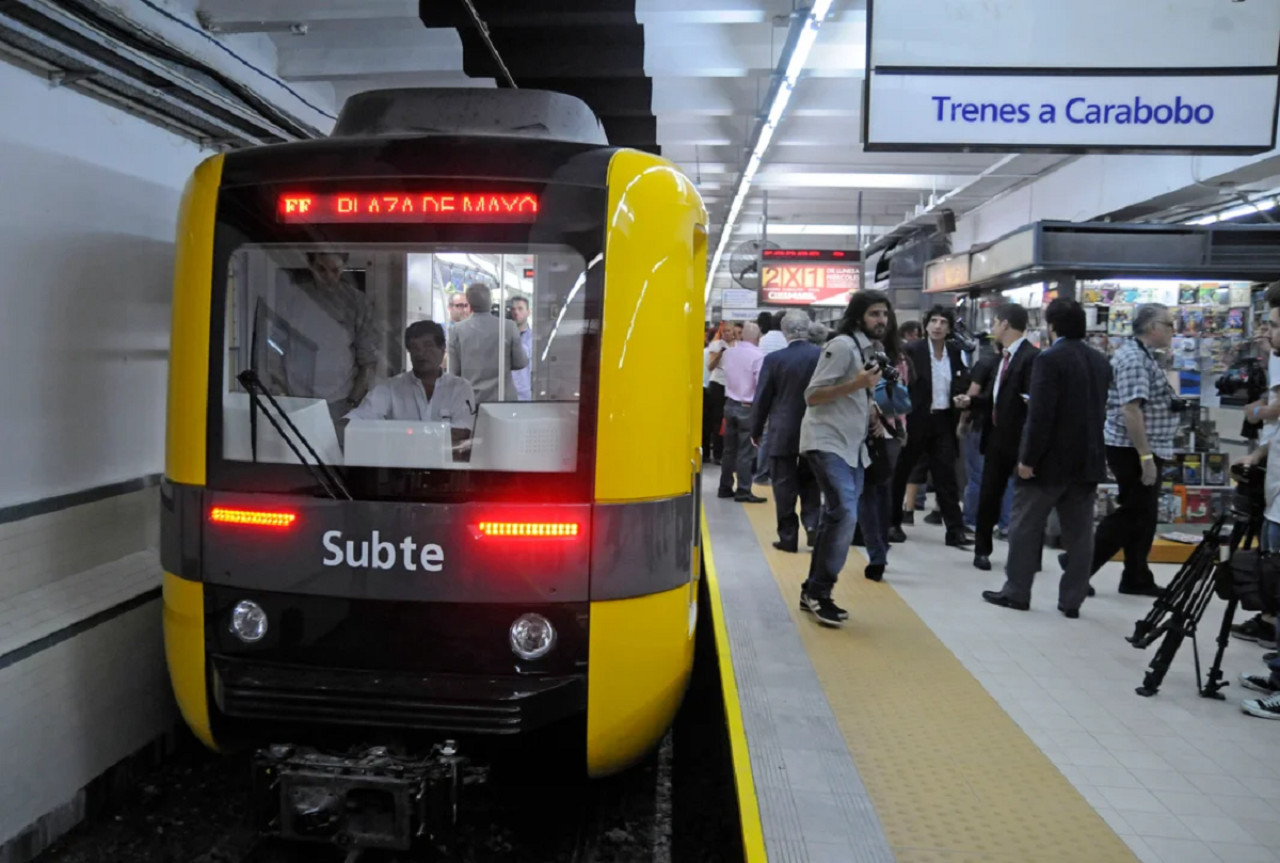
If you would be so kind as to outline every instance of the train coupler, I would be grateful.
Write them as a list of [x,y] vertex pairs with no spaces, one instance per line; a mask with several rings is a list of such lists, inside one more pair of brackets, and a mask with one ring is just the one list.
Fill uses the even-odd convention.
[[451,828],[457,821],[460,789],[483,775],[484,770],[471,767],[453,740],[447,740],[422,756],[394,752],[383,746],[373,746],[341,754],[285,744],[272,744],[254,754],[255,800],[262,831],[289,840],[319,842],[351,848],[408,850],[419,837],[434,836]]

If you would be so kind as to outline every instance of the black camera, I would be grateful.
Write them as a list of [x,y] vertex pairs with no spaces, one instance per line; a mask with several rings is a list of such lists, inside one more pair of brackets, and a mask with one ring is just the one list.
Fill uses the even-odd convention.
[[970,333],[967,326],[962,319],[957,318],[952,333],[947,337],[946,342],[956,347],[962,352],[974,355],[978,352],[980,345],[979,339]]
[[900,372],[887,355],[881,351],[872,351],[867,354],[866,369],[878,368],[884,381],[891,383],[897,383],[900,379]]
[[1171,397],[1169,404],[1169,410],[1173,413],[1181,413],[1188,409],[1189,401],[1178,397]]

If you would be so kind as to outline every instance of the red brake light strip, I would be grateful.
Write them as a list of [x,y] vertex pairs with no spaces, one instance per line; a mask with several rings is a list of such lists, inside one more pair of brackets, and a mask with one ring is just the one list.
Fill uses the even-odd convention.
[[276,511],[262,511],[235,509],[220,507],[214,507],[210,514],[210,520],[216,523],[245,525],[250,526],[283,528],[291,526],[297,519],[296,513]]
[[481,534],[488,537],[537,538],[566,538],[579,536],[579,526],[576,522],[560,523],[489,522],[482,522],[477,526]]

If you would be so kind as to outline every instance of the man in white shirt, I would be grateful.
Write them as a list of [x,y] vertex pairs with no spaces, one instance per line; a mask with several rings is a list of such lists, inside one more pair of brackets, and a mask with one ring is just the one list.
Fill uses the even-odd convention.
[[529,323],[530,311],[528,299],[522,297],[516,297],[510,302],[511,318],[517,326],[521,345],[530,362],[524,368],[516,370],[512,373],[517,394],[519,401],[530,401],[532,397],[532,381],[531,377],[533,353],[533,331]]
[[458,444],[471,436],[476,398],[468,381],[442,370],[446,343],[444,329],[434,321],[416,321],[405,330],[404,344],[410,355],[411,369],[376,386],[357,407],[345,415],[346,419],[400,420],[449,423],[452,429],[454,443]]

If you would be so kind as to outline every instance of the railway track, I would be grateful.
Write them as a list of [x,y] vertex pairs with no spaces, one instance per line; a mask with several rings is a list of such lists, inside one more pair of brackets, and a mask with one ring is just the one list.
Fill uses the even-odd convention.
[[669,734],[656,753],[626,773],[588,783],[496,784],[472,796],[455,829],[410,851],[349,850],[305,843],[287,842],[240,828],[230,830],[191,863],[389,863],[572,863],[671,863],[672,745]]

